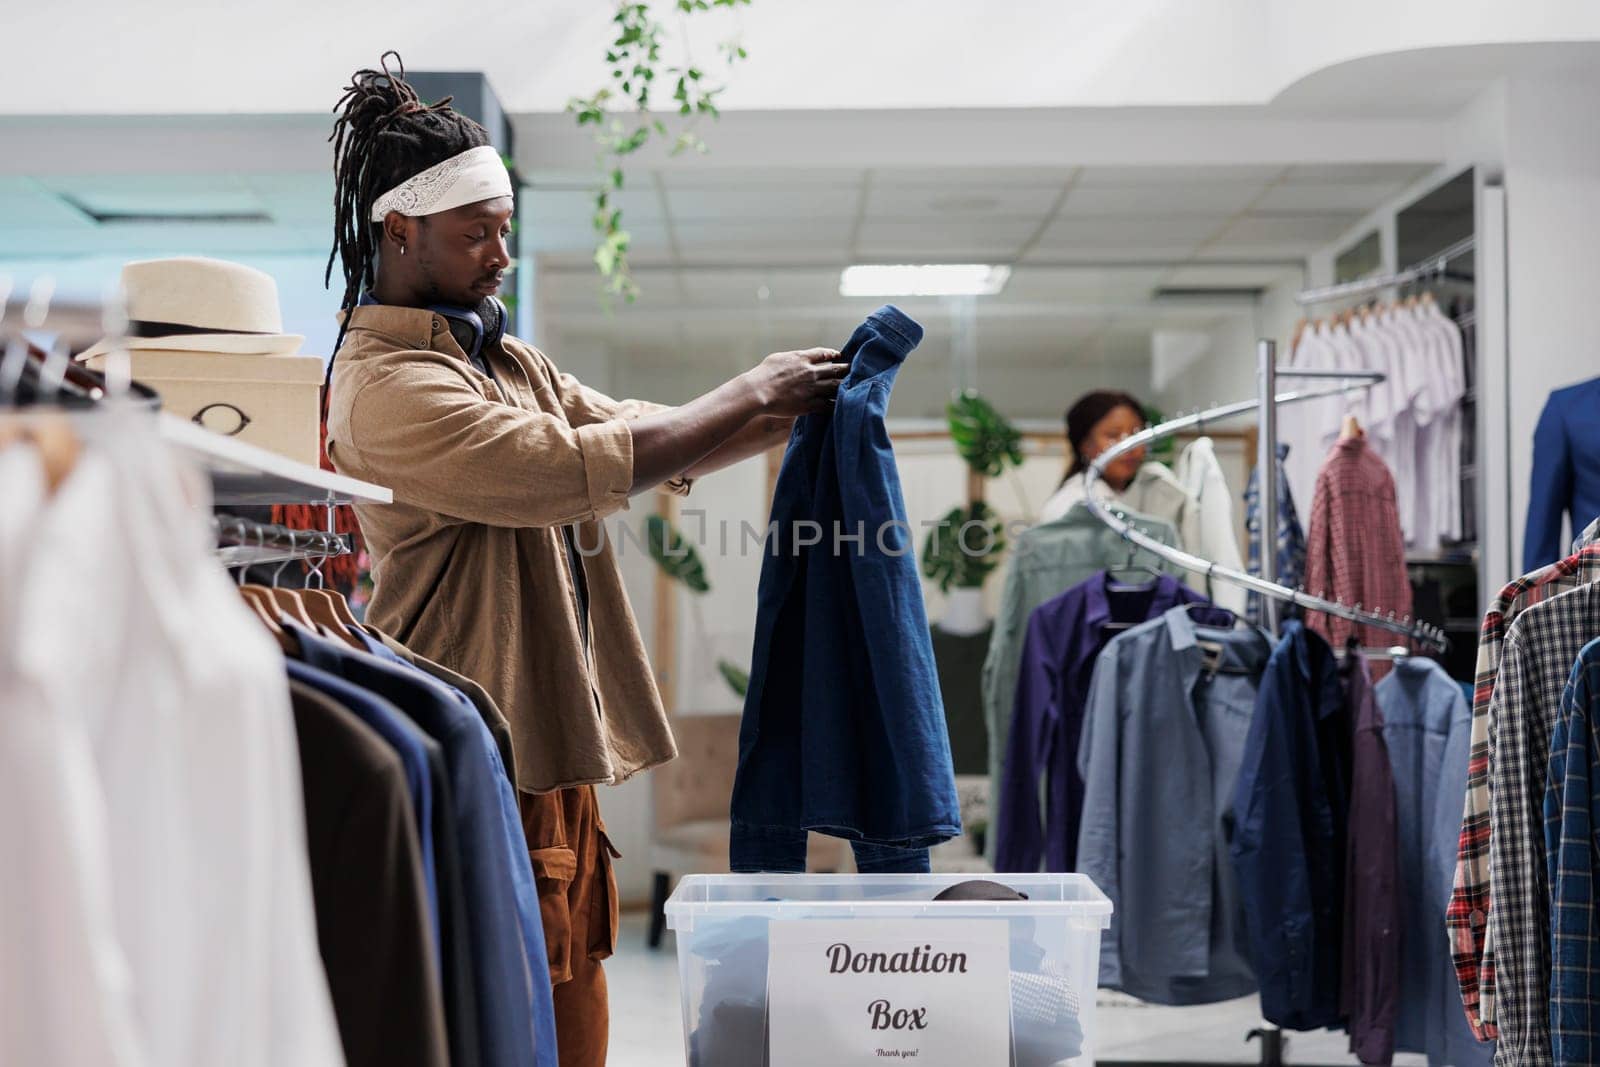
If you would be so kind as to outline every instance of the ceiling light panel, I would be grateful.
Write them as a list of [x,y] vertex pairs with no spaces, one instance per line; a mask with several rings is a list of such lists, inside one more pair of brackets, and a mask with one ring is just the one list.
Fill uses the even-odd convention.
[[902,264],[898,265],[857,265],[846,268],[841,274],[839,292],[844,297],[930,296],[994,295],[1002,290],[1010,274],[1009,266],[981,264]]

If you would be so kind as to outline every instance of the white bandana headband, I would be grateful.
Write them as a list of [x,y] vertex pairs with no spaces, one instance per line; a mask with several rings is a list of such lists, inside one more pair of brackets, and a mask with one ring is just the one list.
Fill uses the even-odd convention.
[[374,203],[370,217],[372,222],[381,222],[390,211],[413,217],[433,214],[496,197],[513,195],[511,179],[497,149],[492,146],[480,146],[468,150],[423,171],[378,197]]

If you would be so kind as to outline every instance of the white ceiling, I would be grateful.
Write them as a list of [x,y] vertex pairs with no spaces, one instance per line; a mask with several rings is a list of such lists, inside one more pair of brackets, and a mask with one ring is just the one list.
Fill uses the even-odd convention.
[[[618,201],[636,265],[683,271],[725,267],[839,267],[856,262],[988,261],[1042,265],[1134,262],[1172,266],[1196,260],[1298,261],[1433,169],[1426,163],[1336,165],[1024,169],[960,167],[913,171],[872,169],[635,171]],[[544,172],[526,195],[525,251],[537,254],[543,270],[589,269],[592,174]]]
[[[592,259],[587,173],[542,172],[528,194],[524,254],[535,257],[541,337],[605,348],[629,361],[724,367],[784,344],[838,343],[877,301],[839,297],[839,270],[858,262],[995,262],[1015,265],[1004,292],[977,301],[978,348],[985,365],[1026,368],[1149,361],[1151,332],[1160,329],[1210,330],[1226,317],[1253,314],[1249,292],[1301,274],[1303,260],[1434,169],[1428,164],[1290,165],[1286,166],[855,169],[669,171],[636,173],[620,200],[641,295],[636,303],[603,307]],[[924,343],[929,361],[949,359],[947,308],[939,300],[898,300],[912,314],[940,323]],[[1163,287],[1247,292],[1178,299],[1156,295]]]
[[[776,348],[840,342],[878,301],[840,298],[838,271],[856,262],[999,262],[1015,267],[1003,293],[976,302],[976,344],[984,367],[1124,372],[1135,383],[1148,365],[1154,330],[1214,331],[1228,319],[1255,313],[1248,291],[1299,278],[1305,258],[1435,169],[1429,162],[1142,166],[756,167],[718,164],[715,155],[698,167],[638,168],[618,201],[633,239],[633,263],[641,294],[637,303],[603,306],[592,261],[590,171],[539,169],[523,198],[523,257],[536,265],[537,338],[555,352],[604,352],[613,371],[676,369],[668,378],[688,395]],[[321,287],[321,258],[327,256],[332,189],[325,171],[284,173],[0,176],[0,274],[7,259],[208,254],[237,258],[301,256],[315,265],[294,268],[307,278],[280,279],[280,292],[320,320],[334,301]],[[926,395],[917,407],[936,411],[947,388],[954,320],[940,301],[907,299],[901,304],[930,327],[921,355]],[[97,222],[87,213],[157,214],[175,211],[264,216],[264,222]],[[1246,292],[1177,299],[1157,297],[1163,287]]]

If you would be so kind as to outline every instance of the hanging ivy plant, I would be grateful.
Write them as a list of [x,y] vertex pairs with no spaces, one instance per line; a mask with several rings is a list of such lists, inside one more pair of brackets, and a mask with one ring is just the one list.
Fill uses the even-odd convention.
[[[628,253],[631,239],[614,198],[625,188],[624,160],[656,139],[672,141],[671,155],[707,149],[697,130],[703,119],[720,117],[716,101],[727,85],[714,83],[688,53],[687,34],[680,34],[684,54],[680,63],[668,64],[662,59],[664,27],[648,2],[618,2],[613,22],[615,36],[604,54],[610,77],[592,96],[573,98],[567,108],[580,126],[594,126],[599,152],[599,181],[595,191],[592,221],[597,239],[594,261],[609,293],[631,302],[639,292],[629,269]],[[752,0],[672,0],[672,8],[684,21],[695,13],[748,6]],[[718,48],[725,70],[748,57],[738,39],[723,42]],[[670,86],[676,133],[651,103],[662,96],[661,86]]]

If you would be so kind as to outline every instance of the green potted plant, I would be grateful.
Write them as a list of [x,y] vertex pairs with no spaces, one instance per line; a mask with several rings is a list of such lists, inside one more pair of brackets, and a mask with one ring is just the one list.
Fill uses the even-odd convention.
[[996,568],[1006,547],[1003,522],[982,498],[983,481],[1022,464],[1021,434],[994,407],[975,392],[967,391],[952,399],[946,410],[951,439],[974,476],[969,479],[968,503],[951,509],[925,539],[922,556],[922,572],[947,596],[947,608],[939,627],[947,633],[970,634],[981,632],[988,623],[982,607],[982,585]]

